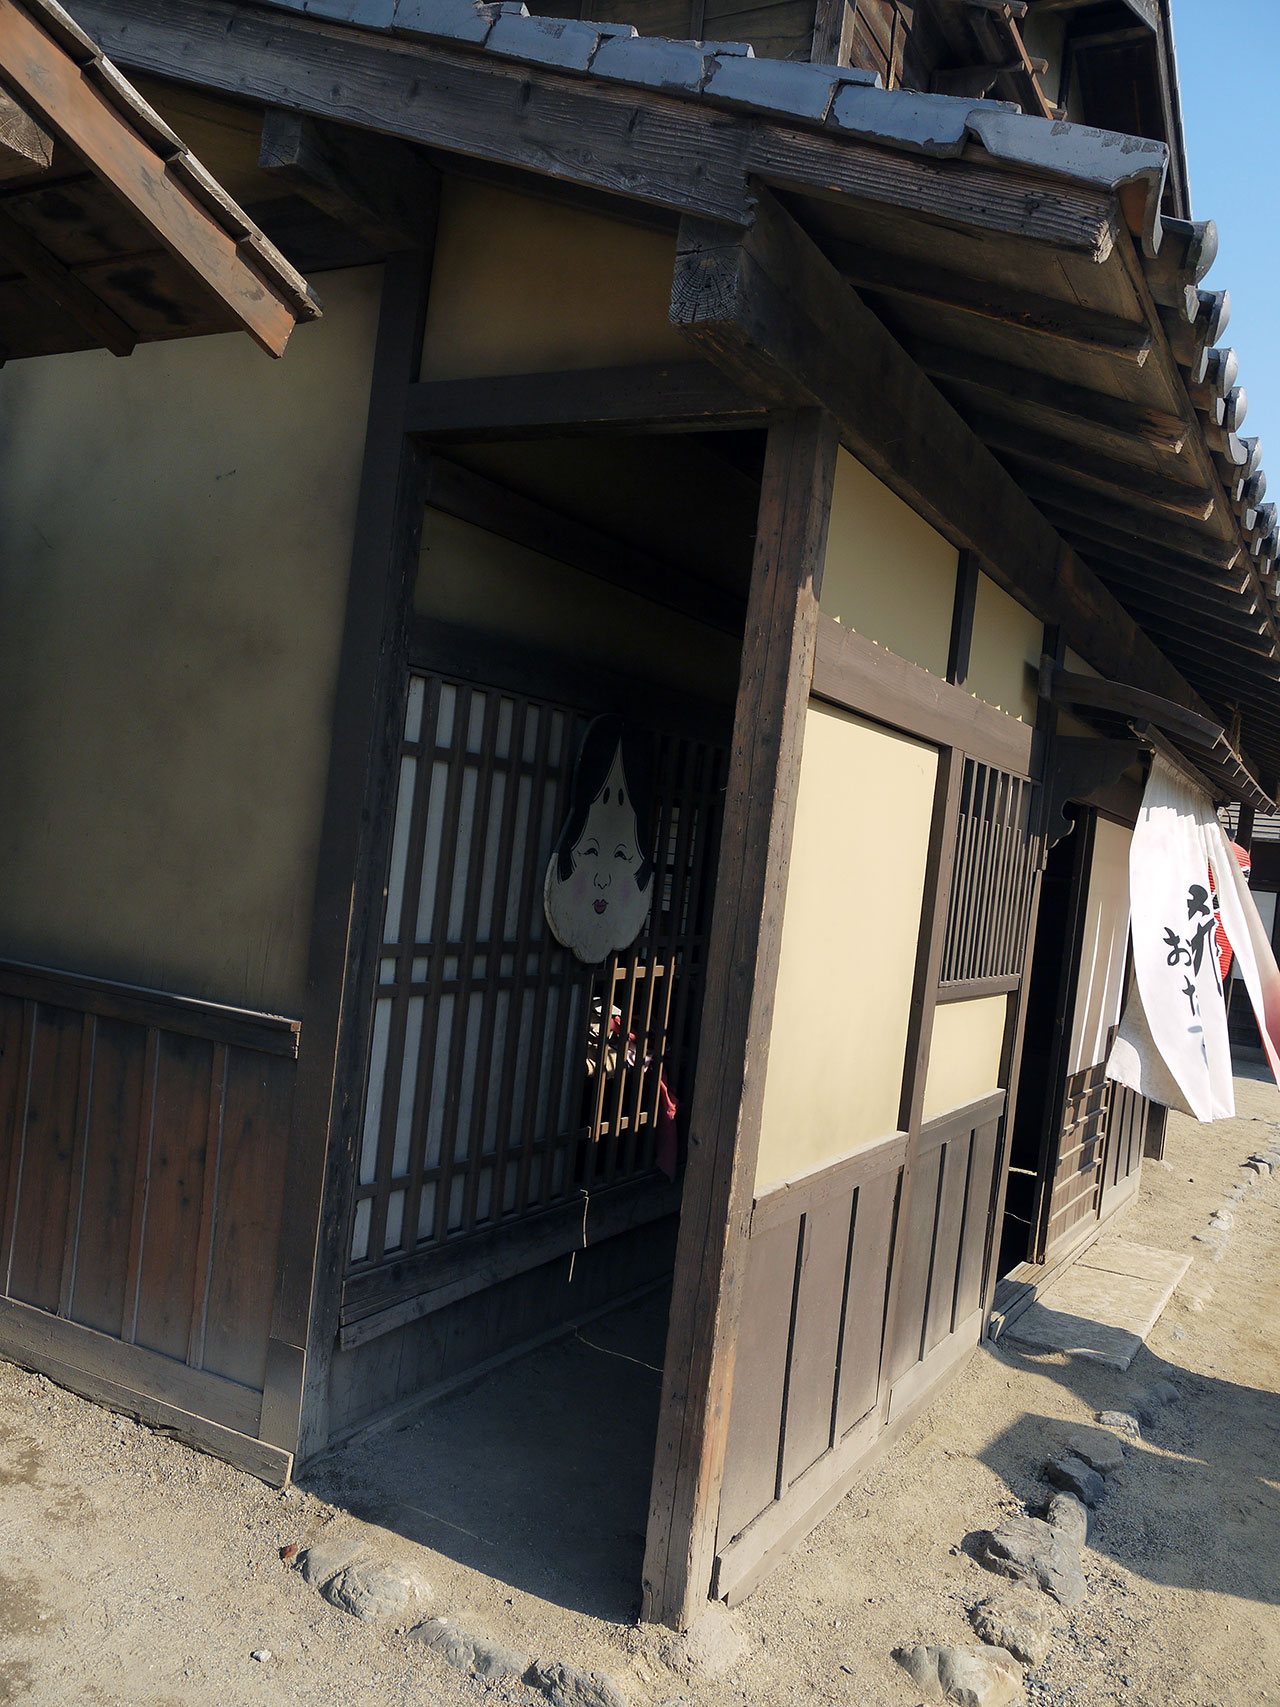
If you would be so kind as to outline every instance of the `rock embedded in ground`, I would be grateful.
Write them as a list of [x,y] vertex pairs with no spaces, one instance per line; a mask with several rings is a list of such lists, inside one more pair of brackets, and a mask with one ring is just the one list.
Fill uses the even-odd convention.
[[929,1699],[954,1703],[959,1707],[1004,1707],[1016,1697],[1021,1687],[1021,1676],[1004,1648],[991,1646],[974,1649],[918,1645],[894,1650],[893,1657],[908,1673],[916,1687]]
[[1141,1429],[1138,1417],[1133,1412],[1117,1410],[1104,1410],[1095,1414],[1097,1423],[1123,1437],[1135,1442],[1141,1440]]
[[389,1567],[371,1563],[350,1566],[328,1582],[321,1592],[331,1604],[365,1622],[380,1622],[403,1615],[430,1598],[430,1587],[416,1571],[403,1567]]
[[313,1545],[296,1556],[295,1563],[306,1583],[320,1589],[358,1558],[361,1549],[357,1542],[334,1540]]
[[1063,1606],[1074,1607],[1084,1598],[1085,1583],[1077,1546],[1068,1536],[1041,1520],[1017,1515],[986,1536],[978,1552],[979,1563],[995,1573],[1043,1590]]
[[1173,1384],[1167,1381],[1159,1381],[1144,1391],[1135,1394],[1131,1406],[1144,1424],[1152,1424],[1161,1410],[1178,1401],[1180,1397],[1178,1390]]
[[1076,1547],[1087,1545],[1089,1529],[1089,1511],[1075,1495],[1064,1490],[1058,1490],[1050,1498],[1045,1509],[1045,1520],[1052,1528],[1065,1534]]
[[977,1636],[987,1646],[1005,1650],[1025,1664],[1037,1665],[1046,1658],[1052,1639],[1052,1621],[1044,1600],[1029,1590],[1020,1590],[983,1602],[973,1608],[970,1615]]
[[407,1632],[408,1640],[431,1649],[457,1670],[475,1675],[489,1682],[515,1681],[530,1668],[531,1660],[528,1654],[507,1648],[490,1640],[484,1634],[467,1630],[446,1619],[433,1617]]
[[616,1684],[604,1674],[594,1671],[583,1671],[559,1662],[535,1662],[526,1672],[524,1681],[532,1687],[541,1689],[553,1707],[627,1707],[626,1700]]
[[1053,1485],[1075,1495],[1088,1507],[1095,1507],[1105,1495],[1105,1485],[1101,1476],[1081,1459],[1072,1455],[1047,1460],[1044,1467],[1044,1474]]
[[1099,1473],[1105,1476],[1122,1467],[1124,1463],[1124,1452],[1120,1441],[1115,1434],[1101,1428],[1086,1428],[1075,1430],[1066,1440],[1066,1448],[1069,1453]]
[[1217,1209],[1210,1217],[1209,1227],[1226,1232],[1231,1231],[1235,1225],[1235,1218],[1233,1212],[1227,1207]]

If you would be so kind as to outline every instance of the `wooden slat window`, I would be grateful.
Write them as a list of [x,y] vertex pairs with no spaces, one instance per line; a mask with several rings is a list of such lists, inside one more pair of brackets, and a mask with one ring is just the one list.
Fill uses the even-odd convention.
[[589,715],[570,706],[415,671],[410,680],[387,884],[348,1266],[359,1271],[530,1215],[574,1196],[622,1184],[652,1170],[663,1086],[680,1101],[689,1095],[724,782],[724,750],[702,741],[668,734],[654,735],[654,902],[643,933],[631,950],[587,968],[552,938],[543,915],[543,880],[552,847],[567,811],[573,765]]
[[941,986],[985,979],[1017,976],[1021,970],[1040,846],[1031,824],[1031,782],[968,757],[964,762],[955,855],[940,978]]

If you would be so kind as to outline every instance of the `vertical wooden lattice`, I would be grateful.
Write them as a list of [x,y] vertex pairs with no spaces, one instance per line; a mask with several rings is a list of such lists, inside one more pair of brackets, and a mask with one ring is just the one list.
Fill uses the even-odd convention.
[[964,763],[955,856],[940,977],[942,985],[992,978],[1016,977],[1021,972],[1040,844],[1031,827],[1031,782],[966,757]]
[[652,1169],[664,1085],[679,1100],[690,1088],[723,783],[724,753],[703,741],[655,735],[654,901],[644,931],[632,948],[595,969],[581,964],[551,937],[543,914],[542,879],[567,808],[572,767],[588,717],[568,706],[416,672],[410,679],[389,869],[348,1265],[362,1270],[536,1213],[579,1192],[616,1186]]

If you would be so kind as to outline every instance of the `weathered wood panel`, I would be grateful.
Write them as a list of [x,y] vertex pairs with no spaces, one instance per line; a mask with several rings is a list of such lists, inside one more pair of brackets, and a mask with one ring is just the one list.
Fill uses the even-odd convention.
[[3,1243],[0,1247],[0,1349],[95,1397],[126,1405],[275,1480],[287,1469],[288,1453],[267,1449],[257,1439],[277,1250],[284,1205],[284,1153],[293,1088],[295,1031],[287,1023],[6,963],[0,965],[0,1181],[6,1182]]
[[774,1502],[779,1500],[866,1416],[877,1398],[893,1211],[906,1147],[900,1134],[885,1143],[757,1199],[752,1219],[716,1547],[721,1552]]

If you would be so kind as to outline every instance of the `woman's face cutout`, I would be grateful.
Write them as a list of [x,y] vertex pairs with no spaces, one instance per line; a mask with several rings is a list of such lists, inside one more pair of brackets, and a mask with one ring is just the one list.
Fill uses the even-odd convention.
[[561,878],[557,853],[553,853],[544,884],[544,910],[554,936],[581,960],[592,965],[631,945],[644,925],[652,894],[652,872],[641,888],[636,876],[643,863],[638,824],[627,784],[620,745],[615,750],[605,782],[588,807],[584,825],[570,851],[572,870],[567,878]]

